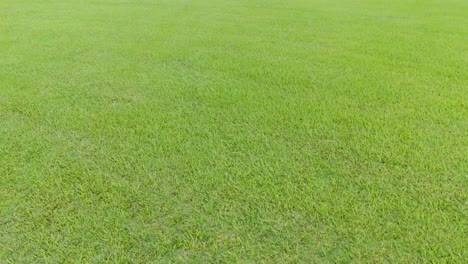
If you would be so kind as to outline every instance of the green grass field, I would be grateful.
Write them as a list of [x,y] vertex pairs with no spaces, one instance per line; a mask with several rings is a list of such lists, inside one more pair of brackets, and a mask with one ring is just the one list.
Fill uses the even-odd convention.
[[468,259],[468,2],[464,0],[379,0],[235,0],[42,0],[0,0],[0,263],[416,263],[466,263]]

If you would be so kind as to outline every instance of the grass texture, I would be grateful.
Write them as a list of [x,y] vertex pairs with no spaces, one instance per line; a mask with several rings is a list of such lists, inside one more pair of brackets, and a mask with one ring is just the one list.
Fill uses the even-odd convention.
[[424,263],[466,263],[468,256],[467,186],[468,110],[468,2],[461,0],[392,0],[288,0],[76,0],[0,0],[0,263]]

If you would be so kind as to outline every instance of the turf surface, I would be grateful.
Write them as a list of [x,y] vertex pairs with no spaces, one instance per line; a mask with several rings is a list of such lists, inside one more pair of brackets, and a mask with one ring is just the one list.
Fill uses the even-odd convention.
[[80,0],[0,0],[0,263],[106,263],[188,262],[193,263],[385,263],[466,263],[468,256],[467,186],[468,108],[468,2],[462,0],[430,1],[272,0]]

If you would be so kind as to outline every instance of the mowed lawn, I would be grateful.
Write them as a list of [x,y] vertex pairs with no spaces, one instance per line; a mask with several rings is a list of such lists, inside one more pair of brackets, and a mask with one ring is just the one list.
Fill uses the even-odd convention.
[[0,263],[416,263],[466,263],[468,259],[468,2],[463,0],[395,0],[288,0],[79,0],[0,0]]

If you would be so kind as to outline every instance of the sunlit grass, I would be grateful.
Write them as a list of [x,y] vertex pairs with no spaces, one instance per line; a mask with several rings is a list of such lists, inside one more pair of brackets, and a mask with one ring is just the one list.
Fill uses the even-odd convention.
[[202,0],[64,1],[0,0],[0,263],[146,263],[150,262],[239,263],[465,263],[467,258],[467,192],[468,6],[467,1],[394,1],[242,0],[232,1]]

